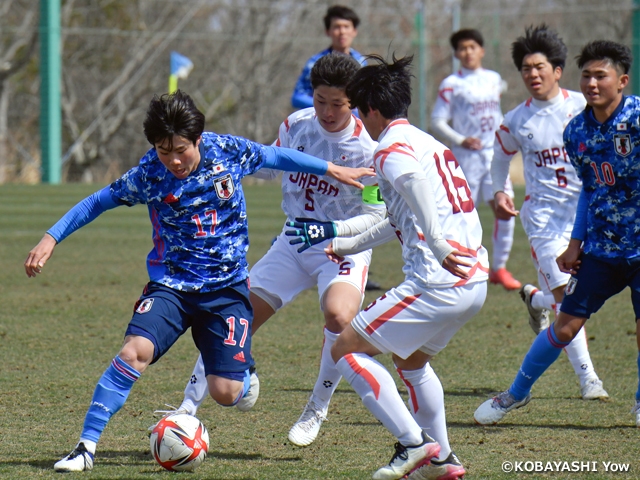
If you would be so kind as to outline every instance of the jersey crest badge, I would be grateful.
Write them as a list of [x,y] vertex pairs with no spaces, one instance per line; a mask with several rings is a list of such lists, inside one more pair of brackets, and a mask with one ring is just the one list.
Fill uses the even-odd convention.
[[616,153],[624,157],[628,156],[632,152],[633,148],[631,141],[630,134],[614,134],[614,144]]
[[571,276],[565,288],[565,293],[566,295],[570,295],[574,293],[578,281],[576,277]]
[[235,191],[235,186],[232,179],[231,174],[227,174],[222,177],[217,178],[213,181],[216,192],[218,197],[222,200],[227,200],[232,197]]
[[141,314],[147,313],[151,310],[154,300],[154,298],[147,298],[140,303],[136,309],[136,313]]

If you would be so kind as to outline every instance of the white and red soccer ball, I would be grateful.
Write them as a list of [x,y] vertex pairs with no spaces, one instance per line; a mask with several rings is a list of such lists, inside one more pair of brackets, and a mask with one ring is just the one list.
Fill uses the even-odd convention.
[[209,437],[206,427],[194,416],[183,414],[175,414],[162,418],[154,428],[150,436],[150,444],[151,452],[157,463],[167,470],[180,472],[185,471],[193,471],[205,460],[209,446]]

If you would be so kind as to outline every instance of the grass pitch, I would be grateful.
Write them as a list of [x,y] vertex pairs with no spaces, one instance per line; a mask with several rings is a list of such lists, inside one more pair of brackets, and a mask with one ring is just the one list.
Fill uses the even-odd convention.
[[[60,244],[39,278],[27,279],[22,264],[29,250],[65,211],[97,188],[89,185],[25,186],[0,186],[0,478],[58,478],[52,464],[71,450],[77,439],[96,382],[119,348],[133,306],[147,280],[145,258],[153,243],[146,207],[118,208],[105,214]],[[640,464],[637,453],[639,432],[630,413],[637,384],[635,328],[628,290],[608,302],[587,324],[590,349],[596,369],[612,399],[606,402],[581,400],[578,382],[564,353],[534,387],[532,402],[493,428],[474,425],[473,412],[491,393],[507,389],[533,339],[525,308],[517,293],[490,286],[485,307],[432,363],[444,386],[451,443],[473,479],[554,478],[640,478]],[[198,415],[210,430],[211,444],[207,461],[189,478],[224,479],[366,479],[392,456],[394,439],[365,408],[348,384],[342,382],[330,406],[329,417],[315,443],[303,450],[289,444],[286,434],[305,404],[317,375],[323,323],[315,290],[304,292],[257,333],[253,346],[261,380],[261,396],[255,408],[246,414],[205,401]],[[68,474],[68,478],[121,479],[166,478],[175,474],[163,471],[150,456],[146,428],[155,421],[151,413],[169,403],[178,405],[197,354],[190,335],[185,335],[159,363],[149,368],[135,386],[124,408],[111,420],[99,444],[94,470],[88,474]],[[283,223],[279,184],[246,186],[251,240],[249,259],[252,264],[266,252]],[[397,244],[389,244],[375,250],[370,276],[388,289],[402,281],[400,250]],[[509,268],[523,282],[536,283],[525,235],[519,223]],[[582,472],[561,471],[502,473],[503,462],[522,462],[522,468],[535,469],[533,462],[565,462],[583,463]],[[479,208],[485,225],[485,244],[489,249],[492,220],[487,207]],[[606,472],[605,462],[629,465],[629,473]],[[368,292],[365,303],[383,292]],[[390,367],[388,355],[380,359]]]

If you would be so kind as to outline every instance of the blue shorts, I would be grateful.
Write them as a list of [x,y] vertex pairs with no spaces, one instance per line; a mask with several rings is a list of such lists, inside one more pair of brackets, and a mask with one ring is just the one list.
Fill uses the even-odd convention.
[[249,299],[249,291],[247,280],[216,291],[204,293],[183,292],[152,282],[148,283],[134,308],[134,313],[125,335],[140,335],[152,341],[155,347],[153,363],[163,356],[185,331],[191,326],[193,340],[202,355],[206,375],[243,372],[255,364],[251,355],[251,334],[253,311]]
[[608,259],[600,258],[589,255],[582,255],[580,267],[576,275],[572,276],[566,286],[564,296],[560,310],[570,315],[581,318],[588,318],[602,307],[605,301],[623,290],[628,285],[631,289],[631,297],[636,319],[640,318],[640,258],[626,259]]

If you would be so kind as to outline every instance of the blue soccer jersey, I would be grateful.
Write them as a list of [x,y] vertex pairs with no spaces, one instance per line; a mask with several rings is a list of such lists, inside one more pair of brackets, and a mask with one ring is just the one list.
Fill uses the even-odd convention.
[[564,132],[564,142],[566,150],[583,184],[583,190],[589,200],[586,216],[586,235],[583,248],[585,253],[604,258],[632,258],[640,255],[640,243],[638,239],[640,226],[640,96],[624,96],[615,112],[603,123],[596,121],[589,106],[569,123]]
[[[310,77],[313,66],[322,57],[332,53],[332,49],[328,48],[320,52],[308,59],[295,85],[291,100],[292,106],[299,109],[307,108],[313,106],[313,89]],[[354,49],[350,49],[349,54],[362,65],[366,65],[365,57]]]
[[191,292],[197,291],[208,292],[240,282],[248,277],[246,254],[249,244],[246,208],[241,179],[259,169],[264,161],[264,146],[239,137],[204,132],[199,146],[201,160],[196,170],[185,179],[179,180],[159,161],[155,148],[150,149],[142,158],[139,165],[131,169],[111,185],[110,190],[113,199],[127,205],[147,204],[152,225],[154,247],[146,258],[150,280],[177,290]]

